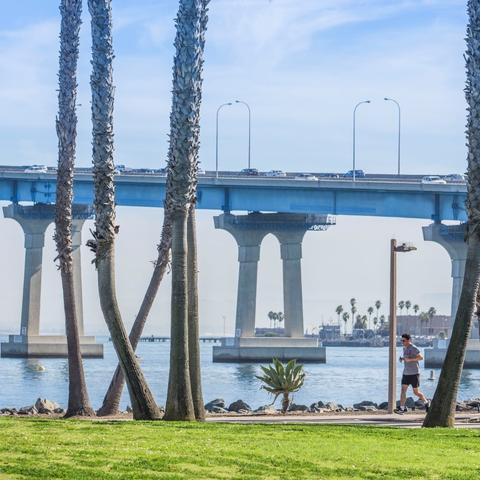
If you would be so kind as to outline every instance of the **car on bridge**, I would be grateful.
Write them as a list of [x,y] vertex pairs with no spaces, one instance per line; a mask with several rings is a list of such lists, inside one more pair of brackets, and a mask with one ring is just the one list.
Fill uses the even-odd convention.
[[265,173],[265,176],[268,177],[286,177],[286,173],[280,170],[272,170],[270,171]]
[[355,171],[355,178],[363,178],[366,176],[364,171],[362,170],[350,170],[344,174],[343,177],[344,178],[353,178]]
[[443,179],[447,181],[449,183],[464,183],[466,182],[466,178],[464,175],[460,174],[450,174],[443,177]]
[[24,170],[25,173],[46,173],[49,171],[48,170],[47,166],[43,165],[31,165]]
[[244,168],[246,169],[242,169],[240,173],[244,175],[251,176],[258,176],[259,174],[259,173],[258,169],[254,168]]
[[445,184],[448,182],[447,181],[439,176],[425,176],[421,179],[421,183],[424,184]]
[[310,173],[300,173],[295,176],[296,181],[297,180],[301,180],[316,181],[318,180],[318,177]]

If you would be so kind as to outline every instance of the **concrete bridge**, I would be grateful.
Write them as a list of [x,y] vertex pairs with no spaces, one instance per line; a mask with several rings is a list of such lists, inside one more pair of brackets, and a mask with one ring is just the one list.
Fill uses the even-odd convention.
[[[292,355],[307,361],[325,361],[325,350],[304,338],[301,276],[302,240],[307,230],[321,231],[335,225],[335,215],[356,215],[424,219],[431,223],[424,228],[424,240],[434,241],[444,246],[452,261],[452,315],[456,312],[463,276],[466,248],[462,240],[463,223],[466,219],[465,205],[466,187],[465,183],[425,184],[416,176],[389,177],[373,176],[355,180],[320,176],[318,180],[305,180],[288,177],[248,177],[230,171],[219,178],[212,175],[199,176],[198,208],[221,211],[222,215],[215,217],[215,227],[229,232],[238,243],[239,274],[235,339],[223,342],[222,347],[214,347],[219,360],[266,359],[276,356],[285,359]],[[45,230],[54,219],[53,213],[56,185],[56,173],[29,173],[10,167],[0,169],[0,201],[12,202],[4,210],[4,216],[17,221],[25,232],[25,275],[20,335],[11,336],[9,343],[2,345],[2,355],[38,356],[43,354],[64,355],[66,350],[55,345],[65,340],[41,338],[38,334],[42,255]],[[283,268],[284,312],[287,338],[260,340],[254,336],[258,262],[262,240],[270,232],[280,241]],[[163,207],[166,178],[161,175],[121,174],[116,177],[116,201],[119,206]],[[92,173],[77,172],[74,185],[76,209],[75,232],[77,284],[77,300],[81,310],[81,282],[80,259],[81,229],[86,213],[90,214],[93,200]],[[102,355],[90,337],[83,337],[82,348],[85,355]],[[444,220],[459,221],[458,225],[446,226]],[[241,216],[230,212],[250,212]],[[253,348],[259,356],[253,359]],[[242,352],[247,352],[247,357],[242,358]]]

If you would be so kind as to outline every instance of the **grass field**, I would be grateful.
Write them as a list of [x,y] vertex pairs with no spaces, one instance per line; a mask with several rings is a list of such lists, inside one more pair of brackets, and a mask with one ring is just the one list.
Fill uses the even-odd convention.
[[0,418],[0,479],[143,479],[363,479],[480,479],[480,432],[471,430],[421,430],[308,425],[169,424],[162,422],[104,422]]

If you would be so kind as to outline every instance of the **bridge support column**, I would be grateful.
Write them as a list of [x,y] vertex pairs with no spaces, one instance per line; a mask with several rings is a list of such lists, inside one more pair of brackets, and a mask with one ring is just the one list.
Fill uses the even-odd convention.
[[[228,231],[237,241],[239,252],[239,273],[236,315],[236,330],[235,339],[224,339],[220,347],[215,346],[213,352],[213,361],[269,361],[274,357],[284,360],[294,358],[305,361],[325,362],[325,349],[318,346],[317,339],[304,338],[301,268],[301,244],[306,230],[324,230],[335,223],[334,217],[326,215],[293,214],[271,213],[267,214],[254,213],[240,216],[224,214],[214,218],[216,228]],[[283,263],[283,283],[285,326],[285,335],[281,337],[255,337],[255,321],[258,263],[260,256],[260,247],[263,239],[269,233],[273,234],[281,243],[281,256]]]
[[463,283],[467,253],[467,245],[464,240],[465,236],[465,224],[455,225],[447,225],[440,223],[434,223],[423,228],[423,232],[424,240],[435,242],[443,246],[448,253],[452,263],[452,289],[451,312],[452,326],[456,315]]
[[[24,231],[25,239],[25,258],[23,292],[20,335],[10,335],[9,342],[1,344],[1,357],[67,357],[67,344],[65,335],[40,335],[40,316],[43,251],[46,229],[54,220],[55,206],[50,204],[39,204],[28,206],[11,204],[3,208],[4,216],[18,222]],[[103,345],[95,343],[95,337],[84,337],[81,274],[81,230],[86,218],[91,216],[90,208],[79,205],[74,205],[74,218],[72,228],[72,236],[74,271],[74,281],[75,295],[82,355],[92,357],[103,357]]]

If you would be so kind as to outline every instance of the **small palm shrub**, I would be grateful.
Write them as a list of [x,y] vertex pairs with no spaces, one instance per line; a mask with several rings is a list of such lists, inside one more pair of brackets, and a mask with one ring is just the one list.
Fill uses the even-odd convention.
[[290,394],[299,391],[304,384],[305,374],[303,364],[297,364],[296,360],[291,360],[285,365],[274,357],[272,364],[266,367],[261,366],[263,374],[260,376],[255,376],[264,384],[260,387],[275,396],[272,405],[280,395],[283,395],[282,404],[282,413],[286,413],[290,404]]

